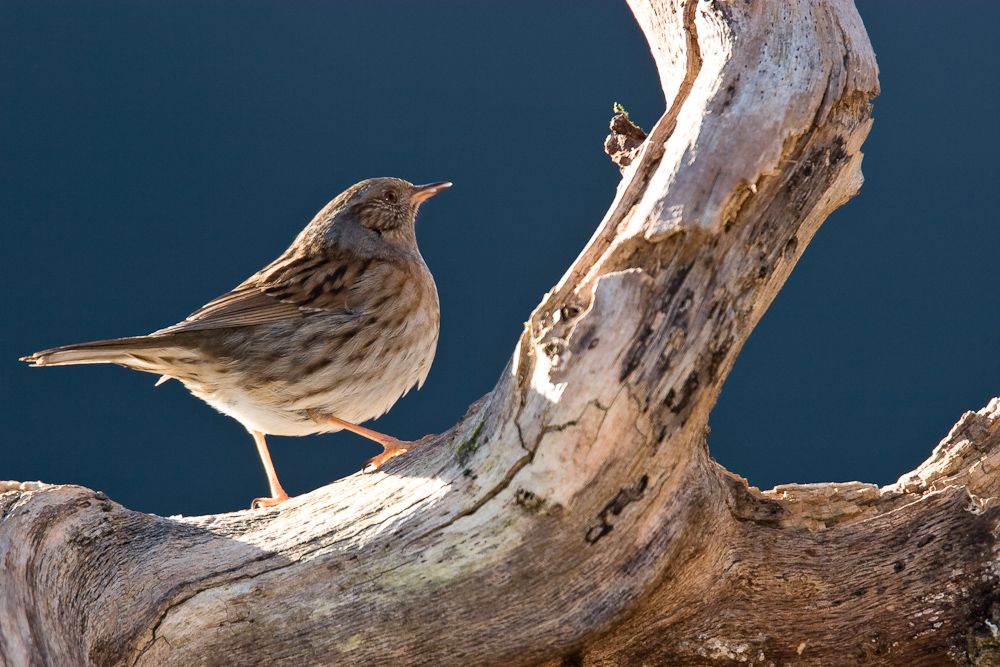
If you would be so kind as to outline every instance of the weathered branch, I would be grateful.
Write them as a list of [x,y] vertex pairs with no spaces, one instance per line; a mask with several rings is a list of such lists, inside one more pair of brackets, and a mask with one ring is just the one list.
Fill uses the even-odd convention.
[[698,665],[995,664],[999,615],[995,591],[1000,402],[965,416],[926,464],[890,488],[856,484],[786,485],[762,494],[711,461],[703,439],[709,413],[739,350],[825,217],[860,187],[860,146],[869,131],[870,100],[878,91],[876,62],[859,16],[848,0],[630,0],[651,45],[669,106],[625,172],[614,203],[582,254],[534,312],[497,387],[448,432],[370,475],[355,475],[271,509],[171,520],[132,512],[85,488],[9,484],[0,498],[0,658],[6,665],[511,665]]

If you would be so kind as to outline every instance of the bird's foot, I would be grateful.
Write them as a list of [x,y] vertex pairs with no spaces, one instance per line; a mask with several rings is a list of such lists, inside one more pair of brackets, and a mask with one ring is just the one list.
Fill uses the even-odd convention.
[[268,497],[256,498],[252,503],[251,509],[260,509],[275,506],[289,499],[289,496],[282,491],[279,495]]
[[434,435],[428,435],[418,440],[412,441],[403,441],[392,438],[392,442],[382,440],[378,441],[383,445],[384,451],[380,454],[367,460],[362,470],[363,473],[369,473],[375,471],[382,465],[389,460],[421,445],[432,439]]
[[253,501],[251,509],[265,508],[275,506],[284,501],[289,499],[289,497],[280,485],[273,466],[266,443],[264,433],[252,429],[251,433],[257,445],[258,451],[265,469],[272,497],[258,498]]
[[416,441],[404,441],[372,430],[332,416],[312,416],[317,421],[323,420],[331,422],[341,428],[359,435],[382,445],[384,452],[368,460],[362,468],[362,472],[367,473],[374,471],[390,459],[400,455],[432,439],[434,435],[428,435]]

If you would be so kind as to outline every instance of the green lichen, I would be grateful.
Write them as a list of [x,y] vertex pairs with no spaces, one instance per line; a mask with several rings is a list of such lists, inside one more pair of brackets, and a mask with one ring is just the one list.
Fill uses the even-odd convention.
[[481,444],[478,439],[485,422],[479,421],[469,438],[465,439],[459,446],[456,452],[461,464],[464,465],[468,460],[478,449]]
[[629,118],[629,114],[619,102],[615,102],[613,106],[613,111],[615,114],[619,114],[624,116],[627,121]]

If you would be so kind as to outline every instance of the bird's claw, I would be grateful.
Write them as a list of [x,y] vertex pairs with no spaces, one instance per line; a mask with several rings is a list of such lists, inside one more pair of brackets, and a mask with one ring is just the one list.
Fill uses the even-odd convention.
[[261,509],[276,506],[290,498],[286,495],[275,497],[263,497],[254,499],[251,506],[251,509]]
[[433,438],[433,435],[428,435],[418,440],[412,441],[397,441],[398,445],[383,445],[384,451],[380,454],[366,461],[362,469],[362,473],[367,474],[375,471],[389,460],[407,452],[412,449],[427,442]]

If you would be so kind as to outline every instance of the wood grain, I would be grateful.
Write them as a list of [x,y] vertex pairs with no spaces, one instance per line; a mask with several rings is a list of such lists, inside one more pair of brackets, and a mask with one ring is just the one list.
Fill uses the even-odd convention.
[[877,67],[863,24],[847,0],[630,0],[659,68],[667,109],[624,174],[614,202],[577,260],[536,308],[494,390],[447,432],[370,475],[355,475],[271,509],[212,516],[163,518],[132,512],[85,488],[7,483],[0,498],[0,659],[6,665],[775,665],[993,665],[998,664],[997,478],[1000,401],[964,418],[924,465],[887,488],[855,484],[786,485],[762,493],[711,461],[704,439],[708,415],[737,354],[826,216],[856,193],[862,182],[860,147],[870,128],[871,99],[878,93]]

